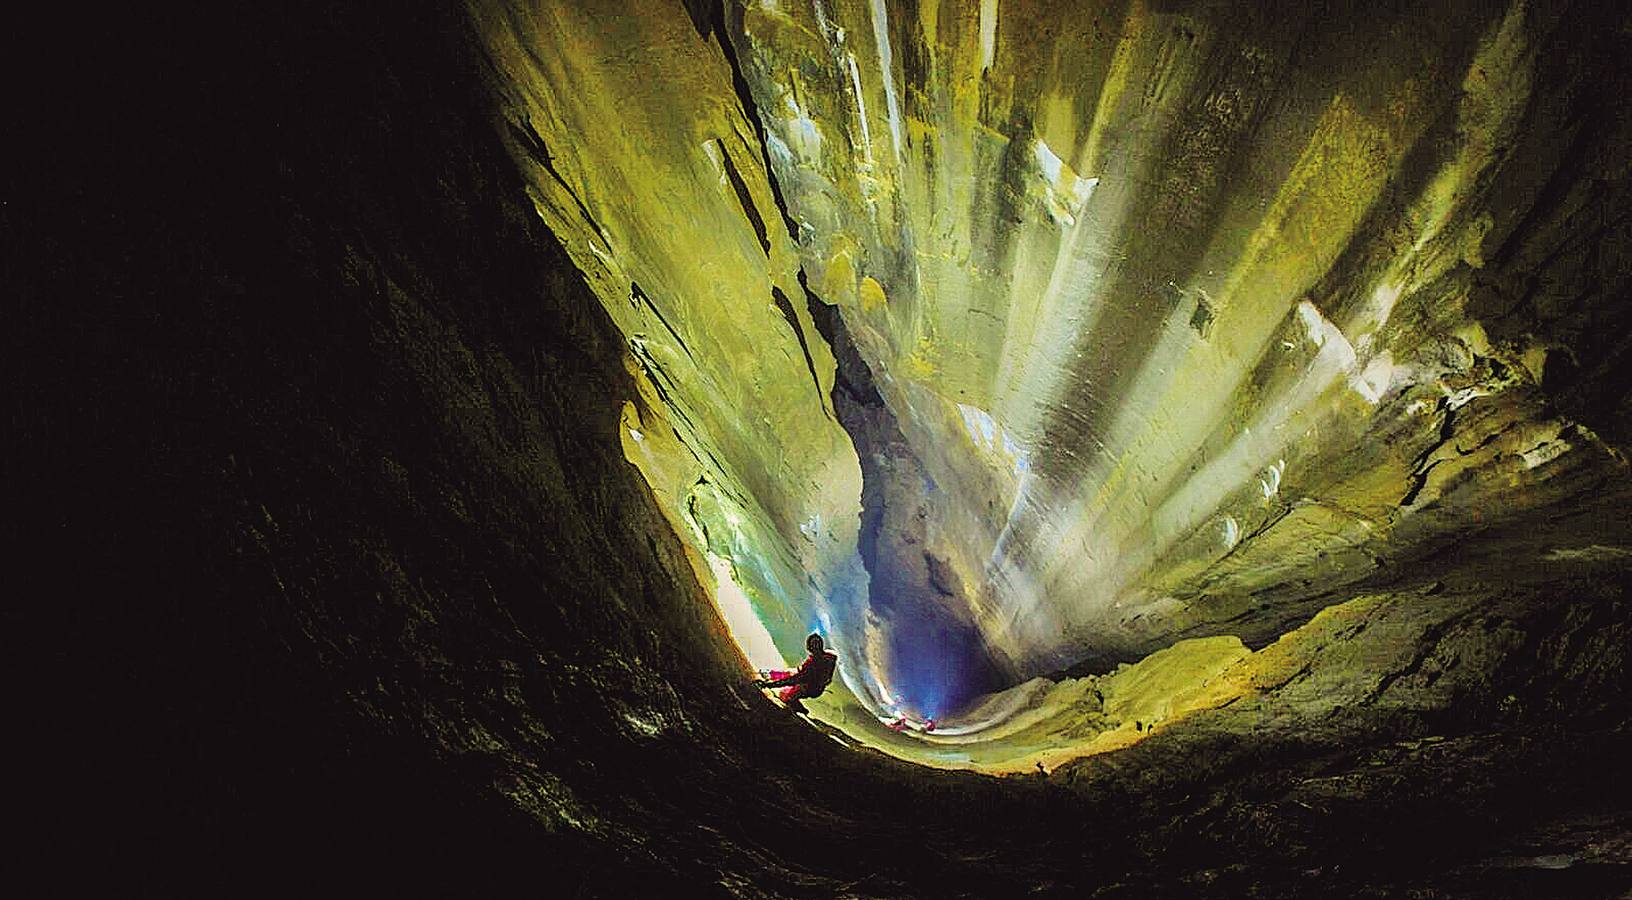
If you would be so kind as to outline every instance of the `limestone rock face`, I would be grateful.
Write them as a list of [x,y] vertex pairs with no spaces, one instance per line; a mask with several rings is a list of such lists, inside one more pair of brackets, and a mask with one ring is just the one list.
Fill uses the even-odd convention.
[[[1069,666],[1136,658],[1179,637],[1230,633],[1258,646],[1314,614],[1338,588],[1546,509],[1575,523],[1549,551],[1624,543],[1623,391],[1579,378],[1625,358],[1625,330],[1624,265],[1552,274],[1584,252],[1612,258],[1625,245],[1626,223],[1605,217],[1615,200],[1580,186],[1624,171],[1625,121],[1580,99],[1586,71],[1564,48],[1574,27],[1561,10],[1473,3],[1382,11],[1289,4],[1032,3],[734,2],[684,18],[639,3],[510,5],[471,4],[506,103],[504,127],[545,221],[564,241],[627,339],[644,400],[626,411],[625,447],[691,546],[739,583],[785,656],[807,627],[835,633],[851,688],[871,707],[907,706]],[[834,353],[810,315],[833,303],[885,418],[876,438],[846,436],[834,399]],[[964,667],[916,667],[911,646],[931,643],[970,660]],[[882,498],[858,533],[863,472]],[[1603,223],[1581,241],[1570,224],[1596,215]]]
[[[1160,3],[1031,13],[1013,3],[514,3],[477,5],[207,4],[178,17],[123,6],[20,33],[52,54],[18,98],[0,217],[7,325],[5,653],[16,750],[14,870],[61,893],[240,894],[245,881],[376,894],[781,897],[1626,897],[1632,889],[1632,544],[1627,535],[1627,107],[1632,8],[1608,4],[1264,9]],[[747,684],[741,656],[792,654],[806,627],[830,628],[848,681],[793,718]],[[957,136],[1004,150],[935,185],[993,195],[999,219],[907,197],[929,178],[930,145]],[[981,280],[964,298],[1000,316],[1002,337],[949,345],[963,263],[886,250],[952,246],[962,216]],[[1050,231],[1117,252],[1066,257],[1056,293],[1019,288]],[[877,721],[1013,682],[929,723]],[[808,141],[796,147],[778,85],[797,85]],[[1203,127],[1237,101],[1257,103],[1258,126]],[[1262,65],[1261,93],[1215,89]],[[1114,150],[1083,157],[1060,121]],[[963,120],[929,109],[949,84]],[[1065,116],[1058,94],[1094,101]],[[1079,657],[1067,673],[1021,675]]]
[[739,604],[726,612],[754,663],[769,668],[800,656],[807,631],[857,620],[867,587],[856,552],[861,477],[854,452],[832,409],[833,357],[815,330],[797,274],[799,261],[767,178],[759,136],[735,95],[727,59],[673,4],[619,3],[471,4],[506,106],[502,131],[522,166],[538,213],[561,240],[629,344],[627,362],[641,393],[624,412],[623,453],[644,475],[679,534],[692,546],[701,579]]
[[[1557,164],[1535,131],[1551,127],[1565,79],[1545,51],[1570,25],[1556,13],[1515,5],[1334,15],[1306,4],[1053,4],[987,0],[983,4],[747,3],[737,40],[811,283],[842,309],[891,409],[937,485],[928,498],[937,555],[951,560],[986,636],[1024,675],[1093,655],[1144,652],[1178,634],[1228,630],[1259,642],[1279,633],[1290,608],[1461,529],[1496,525],[1529,504],[1574,503],[1583,483],[1621,470],[1602,439],[1550,411],[1538,390],[1554,335],[1509,328],[1495,338],[1477,309],[1524,247],[1512,230],[1523,216],[1549,214],[1537,168]],[[1565,301],[1566,317],[1616,316],[1588,292]]]

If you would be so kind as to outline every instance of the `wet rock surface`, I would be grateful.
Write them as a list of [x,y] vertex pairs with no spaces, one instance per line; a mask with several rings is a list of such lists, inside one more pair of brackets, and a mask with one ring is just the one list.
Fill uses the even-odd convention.
[[[1257,646],[1311,615],[1327,595],[1533,504],[1570,512],[1600,500],[1596,484],[1625,482],[1612,424],[1625,385],[1586,388],[1603,401],[1574,400],[1565,335],[1591,321],[1607,326],[1581,352],[1618,359],[1625,266],[1616,264],[1626,225],[1587,203],[1596,182],[1609,203],[1625,177],[1626,117],[1611,98],[1625,79],[1620,15],[1586,7],[1449,4],[1380,10],[1334,5],[1104,5],[1075,10],[1008,0],[946,10],[935,4],[744,5],[729,31],[760,114],[809,280],[840,308],[906,438],[938,487],[926,509],[986,638],[1024,675],[1132,661],[1184,635],[1234,634]],[[1566,258],[1595,261],[1567,276],[1545,273]]]
[[[1620,896],[1632,885],[1623,765],[1629,749],[1623,484],[1591,465],[1553,486],[1603,499],[1574,513],[1524,497],[1554,489],[1518,479],[1498,522],[1437,532],[1421,552],[1307,596],[1255,642],[1235,701],[1170,720],[1128,747],[1031,774],[999,778],[935,770],[837,743],[753,693],[660,493],[620,453],[623,403],[641,396],[643,369],[559,236],[542,226],[499,123],[476,33],[463,15],[296,7],[213,11],[192,23],[210,39],[173,49],[138,18],[75,30],[78,52],[109,65],[80,71],[22,105],[25,161],[5,174],[5,279],[16,304],[6,336],[8,541],[16,560],[4,613],[6,677],[23,697],[15,710],[23,873],[63,893],[106,884],[125,893],[299,889],[462,893],[504,887],[562,896],[1423,896]],[[1567,389],[1539,388],[1612,446],[1623,424],[1614,381],[1616,294],[1608,287],[1598,313],[1568,320],[1591,332]],[[1418,498],[1487,477],[1475,469],[1439,484],[1467,449],[1525,456],[1545,442],[1488,437],[1522,416],[1481,420],[1475,400],[1404,456],[1441,464]],[[792,330],[787,330],[801,396],[815,395]],[[1551,176],[1548,196],[1572,196],[1572,176]]]
[[[506,142],[537,208],[632,348],[645,409],[630,424],[648,438],[626,449],[693,550],[726,558],[788,663],[812,626],[830,633],[856,713],[941,715],[933,701],[996,673],[1024,679],[1066,669],[1103,671],[1189,637],[1233,635],[1261,647],[1373,577],[1387,578],[1471,534],[1569,518],[1579,546],[1624,546],[1625,448],[1621,438],[1625,222],[1611,212],[1625,177],[1625,14],[1591,5],[1098,4],[1075,10],[1021,0],[963,4],[698,2],[682,22],[662,3],[505,4],[469,3]],[[811,334],[824,304],[835,307],[879,403],[847,422],[831,398],[848,351]],[[958,647],[964,664],[930,665],[906,647],[938,639]]]

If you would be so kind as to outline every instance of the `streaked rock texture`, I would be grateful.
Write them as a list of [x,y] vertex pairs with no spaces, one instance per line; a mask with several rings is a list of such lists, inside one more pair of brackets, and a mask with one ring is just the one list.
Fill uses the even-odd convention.
[[[729,564],[786,656],[803,627],[835,633],[850,686],[869,709],[932,715],[995,682],[1137,658],[1180,637],[1230,633],[1257,647],[1311,616],[1347,585],[1542,515],[1567,522],[1556,541],[1528,555],[1626,544],[1625,388],[1610,374],[1626,362],[1625,221],[1613,215],[1627,163],[1625,114],[1601,103],[1627,76],[1585,69],[1571,12],[1556,6],[1473,4],[1387,8],[1269,4],[884,3],[787,0],[693,7],[690,21],[638,4],[472,5],[506,100],[504,127],[546,222],[560,235],[628,339],[645,402],[627,412],[626,446],[693,547]],[[859,465],[833,401],[834,357],[808,315],[835,304],[886,422],[876,441],[858,433]],[[855,553],[862,472],[883,502]],[[924,665],[934,653],[966,664]]]
[[[13,30],[48,54],[12,103],[15,162],[0,174],[6,603],[0,604],[14,764],[9,879],[22,893],[236,895],[272,891],[578,897],[1625,897],[1632,886],[1632,604],[1622,475],[1606,447],[1625,447],[1624,205],[1628,11],[1326,8],[1265,18],[1252,8],[1149,6],[1099,16],[1109,34],[1126,22],[1190,20],[1198,48],[1232,35],[1282,49],[1261,117],[1329,107],[1333,89],[1387,63],[1411,71],[1403,131],[1420,134],[1351,237],[1298,303],[1233,311],[1208,287],[1212,325],[1193,314],[1172,326],[1180,350],[1214,355],[1249,312],[1273,323],[1239,411],[1229,404],[1190,407],[1215,459],[1269,411],[1317,428],[1220,506],[1237,520],[1128,558],[1125,601],[1172,595],[1172,605],[1104,634],[1098,657],[985,699],[928,735],[880,727],[874,712],[920,704],[955,674],[1043,664],[1054,652],[993,617],[1007,600],[979,564],[1008,520],[1015,461],[1052,492],[1029,491],[1003,559],[1061,584],[1107,574],[1047,553],[1045,524],[1134,487],[1049,413],[1036,444],[998,403],[952,407],[935,399],[955,377],[978,389],[1007,375],[954,375],[940,337],[892,352],[903,305],[934,310],[871,260],[873,237],[851,251],[855,297],[804,253],[857,227],[783,240],[765,194],[776,185],[733,149],[737,177],[712,167],[720,127],[781,107],[753,102],[749,61],[797,58],[771,42],[774,14],[820,50],[812,6],[209,4],[173,16],[143,7],[71,8],[55,27]],[[1368,346],[1346,306],[1422,235],[1415,187],[1480,143],[1456,137],[1464,78],[1488,35],[1518,34],[1530,88],[1469,194],[1491,214],[1477,255],[1429,241]],[[1048,78],[1016,45],[1047,50],[1094,16],[1029,18],[1002,4],[886,7],[904,141],[920,108],[906,77],[927,68],[904,26],[932,15],[981,63],[976,98]],[[812,703],[832,724],[794,718],[748,686],[725,627],[765,620],[767,644],[828,614],[862,703],[840,689]],[[1096,395],[1092,422],[1173,420],[1164,394],[1145,392],[1161,341],[1072,371],[1128,390]],[[857,58],[875,161],[893,159],[889,95],[872,69],[879,9],[824,8]],[[977,630],[967,659],[897,658],[905,625]],[[1085,350],[1136,334],[1138,297],[1093,302],[1128,329],[1036,321]],[[1097,514],[1124,541],[1177,496],[1155,482]],[[1044,201],[1018,160],[983,170],[1015,209]],[[1327,238],[1285,230],[1261,249],[1281,272]],[[1223,77],[1230,54],[1170,63],[1191,85]],[[1366,373],[1384,349],[1406,374],[1371,401]],[[1273,171],[1259,179],[1289,200],[1285,222],[1316,200]],[[810,93],[798,99],[827,141],[847,141]],[[1018,143],[1012,114],[983,119],[982,139]],[[1036,613],[1065,621],[1076,595],[1043,593]],[[1158,229],[1133,239],[1143,272],[1160,259]],[[1170,65],[1135,47],[1103,67]],[[915,765],[860,745],[1004,776]],[[1089,173],[1064,140],[1045,137],[1064,165]],[[1188,158],[1149,150],[1153,178]],[[1287,136],[1286,167],[1303,157],[1310,133]]]
[[[1603,126],[1558,109],[1565,83],[1545,47],[1572,27],[1560,10],[1524,6],[1341,11],[1302,5],[1101,4],[1065,11],[1057,5],[989,0],[984,4],[748,3],[738,40],[811,281],[842,308],[888,402],[940,489],[930,501],[941,553],[953,561],[989,639],[1027,673],[1088,655],[1145,652],[1175,634],[1229,630],[1255,642],[1271,638],[1308,598],[1472,527],[1495,525],[1530,504],[1577,504],[1597,481],[1625,482],[1621,464],[1591,430],[1555,414],[1536,390],[1561,335],[1486,328],[1480,306],[1529,266],[1515,264],[1538,236],[1513,236],[1521,220],[1560,214],[1541,186],[1568,158],[1526,153],[1540,131],[1559,149]],[[1563,300],[1562,319],[1622,318],[1610,300],[1625,273],[1600,271],[1607,281]],[[1606,142],[1594,160],[1612,172],[1625,164]]]
[[[867,585],[856,552],[861,482],[854,452],[832,409],[833,356],[816,331],[797,274],[799,261],[767,179],[759,135],[739,104],[721,45],[704,39],[671,3],[512,4],[476,2],[471,7],[506,102],[503,134],[518,159],[539,213],[561,241],[628,342],[627,363],[641,389],[624,413],[623,451],[645,476],[677,530],[695,550],[701,577],[745,588],[783,655],[797,659],[809,629],[830,629],[835,606],[851,621]],[[760,667],[781,666],[774,652]]]

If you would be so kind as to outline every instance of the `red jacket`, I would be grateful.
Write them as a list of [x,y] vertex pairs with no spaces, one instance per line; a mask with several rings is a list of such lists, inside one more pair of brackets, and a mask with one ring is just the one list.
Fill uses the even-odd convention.
[[819,656],[813,655],[809,656],[794,673],[784,678],[765,684],[771,688],[797,684],[804,689],[800,692],[803,696],[812,697],[819,696],[830,683],[835,672],[837,659],[835,654],[824,650]]

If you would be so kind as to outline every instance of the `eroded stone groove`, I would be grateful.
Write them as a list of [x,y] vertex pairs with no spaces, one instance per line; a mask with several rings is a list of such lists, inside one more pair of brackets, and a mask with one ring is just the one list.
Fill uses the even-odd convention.
[[874,617],[872,640],[881,645],[872,651],[894,676],[885,711],[890,718],[906,713],[928,720],[959,710],[976,696],[1010,686],[1013,678],[990,653],[967,611],[969,605],[960,581],[940,557],[927,527],[927,504],[937,489],[903,436],[873,382],[871,372],[850,340],[839,310],[807,291],[812,317],[837,359],[832,401],[841,423],[855,442],[863,479],[858,550],[869,575],[869,615]]

